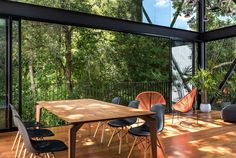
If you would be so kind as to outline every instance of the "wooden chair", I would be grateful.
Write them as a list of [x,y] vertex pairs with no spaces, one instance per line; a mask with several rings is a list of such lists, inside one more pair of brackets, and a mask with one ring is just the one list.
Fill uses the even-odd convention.
[[151,109],[151,105],[158,104],[166,105],[166,102],[162,94],[158,92],[152,91],[144,91],[146,92],[142,92],[137,95],[135,100],[141,101],[140,102],[139,108],[146,110],[150,110]]
[[[176,103],[172,105],[172,124],[174,123],[174,119],[175,113],[178,113],[180,116],[180,113],[186,113],[190,111],[191,110],[192,110],[195,99],[197,93],[197,89],[195,88],[193,88],[193,89],[177,102]],[[197,116],[197,124],[198,122],[198,114]]]

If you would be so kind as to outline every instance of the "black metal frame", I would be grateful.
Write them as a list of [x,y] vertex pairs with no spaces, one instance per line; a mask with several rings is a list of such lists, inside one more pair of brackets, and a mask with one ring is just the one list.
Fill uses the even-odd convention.
[[205,42],[209,42],[210,41],[223,39],[227,38],[234,37],[236,36],[236,25],[232,26],[230,26],[214,30],[210,31],[204,33],[202,38],[203,38]]
[[[72,11],[29,4],[10,1],[0,1],[0,17],[3,17],[7,19],[7,31],[7,52],[6,59],[7,63],[6,68],[6,86],[7,90],[6,101],[7,104],[12,102],[12,59],[11,61],[12,53],[12,19],[19,19],[18,31],[19,35],[18,39],[19,41],[18,63],[19,61],[18,74],[19,76],[18,81],[19,91],[18,95],[19,99],[19,112],[21,115],[22,103],[22,91],[22,87],[21,83],[22,79],[21,64],[21,19],[28,20],[44,22],[60,24],[91,28],[108,30],[142,35],[148,36],[161,37],[166,37],[170,39],[197,42],[198,46],[198,65],[203,68],[207,67],[206,66],[205,43],[209,41],[221,39],[236,36],[236,26],[232,26],[211,31],[206,32],[204,19],[205,13],[205,0],[198,0],[199,8],[199,32],[190,31],[179,29],[156,25],[137,22],[102,16]],[[8,121],[8,127],[12,126],[11,125],[11,120]],[[7,115],[10,116],[10,113],[8,109]]]
[[68,25],[72,25],[82,27],[86,27],[91,28],[108,30],[136,34],[152,36],[157,36],[177,38],[181,39],[197,41],[199,40],[199,33],[180,29],[171,28],[163,26],[147,24],[144,23],[131,21],[108,17],[78,12],[55,8],[40,6],[29,4],[22,3],[9,1],[0,1],[0,15],[8,15],[17,18],[28,20],[52,23]]
[[7,101],[6,108],[6,116],[8,121],[6,123],[7,128],[11,128],[12,122],[11,115],[11,111],[8,105],[11,103],[12,103],[12,17],[8,17],[7,22],[7,55],[6,53],[7,59],[7,90],[7,98],[6,103]]
[[[6,33],[5,31],[6,43],[6,48],[5,53],[6,51],[5,56],[5,75],[6,73],[5,78],[5,103],[7,107],[8,103],[8,54],[7,56],[8,48],[8,22],[6,17],[0,17],[4,19],[5,19],[5,29]],[[6,128],[8,124],[8,120],[9,122],[7,115],[8,117],[8,113],[6,109],[5,111],[5,126]]]
[[18,102],[19,100],[18,104],[19,108],[18,106],[18,110],[20,117],[22,114],[22,36],[21,32],[22,34],[21,29],[21,20],[18,20],[18,65],[19,63],[18,68]]

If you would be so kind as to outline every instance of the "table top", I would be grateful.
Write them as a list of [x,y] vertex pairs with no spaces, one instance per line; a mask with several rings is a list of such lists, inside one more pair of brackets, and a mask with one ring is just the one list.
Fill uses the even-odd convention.
[[93,99],[80,99],[76,100],[71,100],[49,101],[41,101],[37,103],[37,106],[41,106],[41,107],[46,109],[60,118],[70,123],[80,123],[93,122],[124,118],[133,117],[143,116],[147,116],[155,114],[154,112],[146,111],[140,109],[128,108],[130,107],[115,104],[97,100]]

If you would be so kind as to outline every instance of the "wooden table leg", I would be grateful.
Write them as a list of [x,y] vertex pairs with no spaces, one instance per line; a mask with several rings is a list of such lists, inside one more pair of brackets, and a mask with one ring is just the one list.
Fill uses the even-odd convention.
[[158,155],[157,150],[157,126],[156,119],[153,118],[149,116],[148,118],[148,116],[145,116],[141,118],[143,119],[149,124],[150,128],[150,134],[151,134],[150,136],[151,140],[151,144],[152,156],[153,158],[157,158],[157,153]]
[[83,123],[79,123],[77,124],[72,124],[71,128],[69,128],[69,133],[68,138],[69,136],[68,143],[68,158],[75,158],[76,141],[76,134],[78,130],[82,127]]
[[36,105],[36,123],[39,124],[40,123],[41,113],[42,106],[38,105]]

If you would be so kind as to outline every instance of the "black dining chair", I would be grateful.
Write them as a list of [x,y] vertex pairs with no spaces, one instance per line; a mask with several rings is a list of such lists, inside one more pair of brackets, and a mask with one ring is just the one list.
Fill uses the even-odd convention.
[[[134,135],[134,141],[130,151],[128,155],[128,158],[130,157],[134,147],[140,143],[142,143],[144,140],[146,144],[144,151],[144,157],[146,157],[147,151],[149,149],[150,145],[150,130],[149,125],[145,122],[143,125],[129,129],[129,135],[130,133],[133,137]],[[164,106],[161,104],[156,104],[151,107],[151,111],[156,113],[155,116],[155,118],[157,122],[157,130],[156,128],[157,133],[160,133],[164,128]],[[166,156],[166,155],[164,151],[163,147],[160,142],[158,135],[157,136],[157,141],[158,145],[162,151],[162,152],[165,158]]]
[[[27,129],[29,136],[33,139],[44,139],[42,138],[47,137],[54,136],[54,133],[51,131],[47,129],[39,129],[36,125],[35,123],[31,123],[27,122],[26,124],[24,121],[24,125]],[[22,142],[21,149],[19,149],[20,147],[21,140],[21,136],[19,132],[19,130],[16,135],[12,146],[12,149],[13,151],[17,142],[16,152],[15,153],[15,158],[16,156],[20,157],[21,154],[24,146],[24,142],[23,144]],[[13,105],[9,104],[11,108],[12,112],[12,116],[17,116],[17,117],[21,118],[20,117],[18,113]],[[13,117],[13,121],[14,121],[16,128],[17,126],[16,122],[15,117]]]
[[29,135],[28,131],[21,120],[19,116],[13,115],[15,123],[18,128],[20,134],[23,140],[24,146],[25,147],[24,150],[23,158],[25,158],[26,154],[27,151],[31,153],[30,158],[39,156],[43,156],[50,157],[51,154],[54,158],[55,157],[54,152],[60,151],[64,151],[68,149],[64,142],[63,142],[59,140],[33,140]]
[[[102,127],[102,130],[101,141],[99,142],[103,143],[103,141],[105,129],[107,126],[107,121],[101,121],[99,122],[98,123],[96,129],[93,136],[95,138],[99,128]],[[121,98],[119,97],[115,97],[112,99],[112,103],[115,104],[120,104],[121,102]]]
[[[109,147],[114,136],[117,135],[119,140],[119,153],[118,151],[119,155],[121,152],[122,138],[127,135],[127,130],[124,129],[128,129],[128,127],[134,124],[135,122],[136,124],[137,118],[135,117],[133,118],[129,118],[113,120],[108,122],[108,125],[113,128],[113,132],[107,146]],[[134,100],[130,102],[128,106],[129,107],[138,109],[140,101],[136,100]]]

